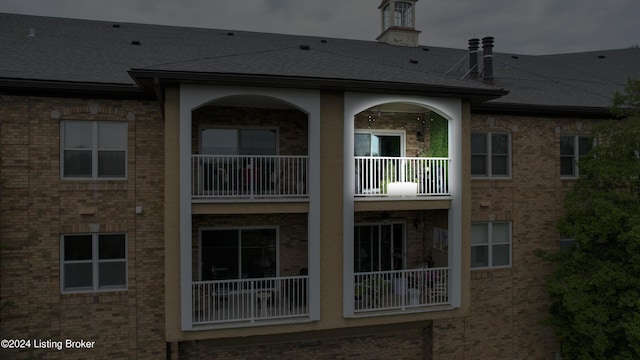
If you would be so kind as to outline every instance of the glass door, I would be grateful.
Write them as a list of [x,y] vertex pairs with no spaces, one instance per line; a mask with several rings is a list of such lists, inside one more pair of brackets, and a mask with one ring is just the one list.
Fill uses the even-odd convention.
[[361,272],[400,270],[404,268],[404,224],[400,223],[394,224],[359,225],[355,227],[354,254],[354,270],[356,273]]

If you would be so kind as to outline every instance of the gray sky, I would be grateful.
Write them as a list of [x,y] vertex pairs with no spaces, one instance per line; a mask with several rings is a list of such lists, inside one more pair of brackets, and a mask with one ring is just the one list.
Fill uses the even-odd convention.
[[[547,54],[625,48],[640,44],[640,0],[419,0],[416,9],[416,29],[421,31],[420,45],[466,48],[468,39],[474,37],[493,36],[496,40],[494,51],[524,54]],[[0,0],[0,12],[126,22],[130,22],[308,35],[365,40],[374,40],[380,34],[380,13],[377,7],[382,0],[110,0]]]

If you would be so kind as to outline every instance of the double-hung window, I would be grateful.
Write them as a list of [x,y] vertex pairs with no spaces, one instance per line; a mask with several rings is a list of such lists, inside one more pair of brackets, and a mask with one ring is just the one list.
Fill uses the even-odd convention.
[[569,136],[560,136],[560,173],[561,177],[578,177],[579,175],[578,163],[580,158],[593,149],[593,143],[591,138],[587,136],[577,136],[571,135]]
[[74,234],[72,235],[63,235],[61,242],[61,286],[62,292],[70,292],[116,290],[122,290],[127,288],[127,243],[125,234]]
[[471,228],[471,268],[507,267],[511,265],[511,222],[481,222],[479,223],[472,223]]
[[62,149],[61,170],[63,178],[110,179],[126,179],[127,151],[127,122],[79,121],[62,121],[61,126],[61,145]]
[[509,177],[510,173],[511,161],[510,156],[511,150],[509,133],[473,132],[471,135],[471,175],[475,177]]

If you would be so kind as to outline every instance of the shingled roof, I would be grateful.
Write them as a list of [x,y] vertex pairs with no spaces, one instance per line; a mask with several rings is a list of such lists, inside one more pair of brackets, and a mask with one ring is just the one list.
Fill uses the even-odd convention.
[[491,100],[486,104],[494,106],[608,107],[612,92],[623,88],[628,77],[640,77],[640,48],[560,55],[530,56],[494,52],[494,86],[465,76],[468,69],[468,50],[436,47],[400,47],[377,42],[239,31],[68,19],[10,14],[0,14],[0,47],[5,51],[0,60],[0,87],[7,87],[29,84],[90,85],[138,91],[145,78],[155,77],[194,81],[232,81],[257,79],[278,86],[290,81],[298,86],[334,86],[346,89],[384,88],[389,91],[412,91],[464,96],[477,95]]

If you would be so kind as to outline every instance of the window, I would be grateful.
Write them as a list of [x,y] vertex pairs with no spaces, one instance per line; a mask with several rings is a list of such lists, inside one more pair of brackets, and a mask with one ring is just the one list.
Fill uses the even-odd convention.
[[126,234],[81,234],[79,235],[63,235],[61,249],[62,266],[61,275],[61,284],[62,292],[89,291],[114,290],[127,289],[127,277]]
[[483,133],[475,132],[471,134],[471,175],[478,177],[509,177],[511,164],[510,157],[510,135],[507,133]]
[[560,136],[560,173],[561,177],[576,177],[579,175],[578,166],[579,159],[593,149],[593,143],[590,137],[584,136],[572,136]]
[[248,128],[244,129],[222,128],[206,128],[201,130],[201,153],[212,155],[274,155],[278,153],[277,144],[277,129],[272,129]]
[[484,223],[473,223],[471,227],[471,268],[503,267],[511,265],[511,222],[486,222]]
[[127,146],[127,123],[120,122],[64,121],[61,125],[61,133],[62,153],[61,170],[63,178],[126,178]]
[[407,2],[395,2],[395,14],[394,25],[400,27],[413,27],[412,20],[412,5]]
[[278,257],[277,244],[278,232],[277,228],[245,228],[241,229],[207,229],[201,231],[200,261],[201,267],[200,276],[201,280],[242,279],[247,278],[259,278],[276,277],[278,273]]
[[397,224],[387,224],[365,225],[356,226],[354,230],[354,272],[364,272],[398,270],[403,269],[404,257],[404,224],[399,223]]

